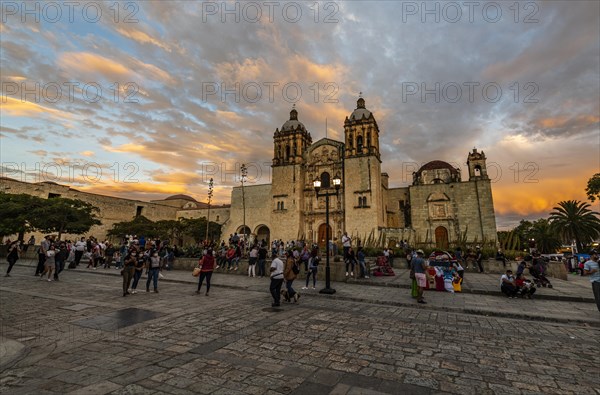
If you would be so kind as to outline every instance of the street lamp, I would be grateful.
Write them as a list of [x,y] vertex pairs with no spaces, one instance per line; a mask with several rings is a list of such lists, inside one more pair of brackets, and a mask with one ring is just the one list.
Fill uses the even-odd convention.
[[207,218],[206,233],[206,237],[207,243],[209,240],[209,233],[210,213],[210,208],[211,202],[213,195],[213,179],[212,177],[209,181],[208,198],[208,211]]
[[246,247],[246,218],[245,199],[244,182],[247,177],[247,172],[248,170],[246,165],[242,163],[241,168],[241,181],[242,191],[243,213],[243,221],[244,243],[244,247]]
[[338,196],[341,185],[341,179],[338,173],[332,180],[335,192],[324,192],[320,193],[322,187],[327,189],[331,188],[326,179],[326,185],[322,185],[322,180],[317,177],[313,183],[317,198],[325,196],[326,210],[326,284],[325,288],[320,290],[319,293],[326,294],[333,294],[337,291],[331,287],[330,263],[329,244],[330,236],[329,232],[330,228],[329,221],[329,196]]

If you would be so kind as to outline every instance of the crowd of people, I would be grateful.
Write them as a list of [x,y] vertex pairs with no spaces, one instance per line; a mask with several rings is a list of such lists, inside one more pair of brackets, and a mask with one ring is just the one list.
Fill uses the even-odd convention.
[[[309,245],[303,241],[293,241],[273,240],[269,245],[265,239],[248,243],[244,237],[235,233],[230,235],[227,242],[223,241],[219,244],[212,242],[204,243],[202,254],[197,267],[193,273],[199,277],[196,294],[200,294],[204,282],[206,282],[206,289],[205,296],[209,295],[212,275],[215,270],[230,271],[238,271],[241,257],[248,256],[248,277],[256,277],[263,278],[269,275],[271,281],[269,289],[273,299],[272,307],[280,306],[282,297],[286,302],[297,303],[301,294],[294,289],[293,284],[304,268],[305,282],[303,290],[309,289],[312,279],[312,289],[316,288],[317,275],[320,259],[319,248],[315,245]],[[272,258],[268,273],[265,267],[269,253]]]
[[[173,268],[176,250],[161,240],[147,240],[142,236],[128,235],[118,244],[98,240],[93,237],[61,241],[50,235],[44,237],[37,250],[38,261],[34,275],[49,281],[58,281],[66,266],[75,269],[83,260],[87,260],[86,268],[95,270],[99,267],[120,269],[123,277],[123,296],[136,293],[142,273],[147,272],[146,291],[149,292],[151,284],[154,292],[158,293],[158,280],[163,276],[161,272]],[[209,294],[212,274],[214,270],[231,271],[239,270],[241,258],[248,258],[248,277],[271,277],[270,292],[273,298],[273,306],[279,306],[282,298],[288,302],[298,302],[300,295],[293,287],[293,283],[304,273],[302,290],[315,289],[320,258],[319,248],[302,241],[292,241],[274,240],[268,243],[264,239],[247,242],[246,238],[236,233],[231,235],[227,241],[204,243],[199,265],[197,294],[206,281],[206,295]],[[412,250],[406,241],[401,241],[400,246],[405,251],[413,287],[413,295],[419,303],[426,303],[422,292],[430,286],[429,280],[436,289],[451,292],[460,292],[465,269],[472,265],[483,273],[482,254],[479,246],[463,255],[460,247],[456,249],[452,261],[429,265],[429,259],[424,258],[422,250]],[[535,250],[519,263],[515,274],[509,269],[500,277],[500,291],[509,298],[523,297],[530,300],[539,287],[553,287],[547,276],[548,261]],[[354,250],[352,240],[345,232],[341,239],[346,275],[354,277],[354,270],[359,268],[359,278],[369,278],[365,254],[361,246]],[[590,275],[595,297],[600,311],[600,274],[598,270],[598,254],[595,250],[590,253],[590,259],[580,264],[581,275]],[[23,252],[35,245],[35,237],[31,236],[26,244],[19,240],[8,242],[6,277],[10,277],[11,271]],[[391,248],[384,248],[383,256],[392,267],[394,253]],[[495,258],[506,266],[506,257],[499,248]],[[272,261],[268,270],[266,266],[269,255]],[[526,269],[533,278],[528,280],[525,273]]]
[[[49,281],[59,281],[59,276],[66,267],[73,269],[80,265],[82,260],[88,260],[86,268],[95,270],[99,267],[120,269],[124,279],[124,296],[135,293],[141,273],[145,268],[149,275],[146,287],[147,291],[152,280],[155,292],[158,292],[157,283],[161,269],[170,270],[173,266],[176,252],[167,243],[160,240],[152,240],[148,242],[141,236],[139,240],[135,235],[127,236],[118,246],[106,241],[100,241],[93,237],[83,237],[76,241],[67,240],[59,241],[52,235],[47,235],[41,241],[37,251],[38,260],[34,275]],[[23,253],[36,242],[32,235],[27,244],[19,240],[11,242],[8,247],[7,260],[9,264],[5,277],[9,277],[13,267]]]

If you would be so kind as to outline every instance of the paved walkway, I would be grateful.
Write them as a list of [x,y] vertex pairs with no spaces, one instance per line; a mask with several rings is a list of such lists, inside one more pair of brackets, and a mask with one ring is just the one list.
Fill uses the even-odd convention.
[[[569,281],[553,279],[554,289],[542,288],[538,290],[534,299],[530,300],[505,298],[498,290],[500,281],[497,274],[467,273],[465,277],[465,292],[452,294],[444,292],[426,291],[425,295],[428,304],[420,307],[426,310],[465,313],[481,315],[569,323],[580,323],[600,327],[600,315],[594,301],[590,284],[586,277],[573,276]],[[316,290],[300,290],[304,283],[302,278],[295,281],[294,288],[309,298],[318,297],[339,300],[361,302],[386,306],[412,307],[417,303],[410,296],[408,271],[404,269],[395,269],[397,275],[392,277],[381,277],[364,280],[350,280],[346,282],[333,282],[331,286],[337,290],[335,295],[322,295],[317,292],[324,287],[324,282],[318,282]],[[217,271],[213,276],[213,286],[262,292],[268,292],[269,279],[265,278],[250,278],[245,275]],[[191,290],[198,281],[188,271],[164,271],[165,278],[160,282],[175,282],[189,285]],[[118,269],[87,269],[81,264],[74,272],[83,271],[96,275],[107,275],[120,277]],[[70,270],[65,270],[64,275],[68,277]],[[32,266],[34,262],[24,262]],[[29,267],[29,271],[34,271],[33,267]]]
[[[195,279],[187,272],[168,272],[159,285],[160,294],[142,292],[125,298],[121,296],[121,280],[116,269],[74,270],[63,272],[60,282],[41,281],[32,275],[32,267],[16,266],[10,278],[0,277],[0,335],[23,344],[29,352],[0,374],[0,392],[10,394],[206,394],[227,395],[250,394],[330,395],[381,394],[599,394],[600,330],[593,325],[592,304],[543,300],[508,300],[492,295],[430,293],[428,306],[417,306],[404,289],[337,283],[334,298],[307,291],[298,304],[285,304],[279,309],[271,309],[266,279],[216,274],[210,297],[195,295]],[[552,321],[532,321],[483,314],[500,306],[507,311],[523,311],[523,306],[557,315]],[[477,314],[466,314],[464,305],[477,309]],[[586,322],[580,307],[591,316]],[[555,322],[568,317],[571,322]],[[485,300],[485,306],[474,306]]]

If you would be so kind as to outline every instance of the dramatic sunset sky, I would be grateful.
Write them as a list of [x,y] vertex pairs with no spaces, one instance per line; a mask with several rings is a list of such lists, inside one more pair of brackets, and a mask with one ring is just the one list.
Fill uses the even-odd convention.
[[[2,2],[1,43],[1,158],[3,175],[25,181],[54,181],[92,192],[148,200],[184,193],[206,202],[207,178],[214,177],[217,203],[228,203],[232,186],[240,184],[235,172],[241,163],[251,163],[250,183],[269,183],[273,131],[287,120],[293,102],[315,141],[325,136],[325,118],[330,138],[343,139],[343,120],[354,108],[360,91],[379,123],[382,170],[389,173],[391,186],[407,186],[414,170],[427,161],[440,159],[461,167],[466,180],[466,155],[474,146],[486,152],[499,230],[511,227],[521,219],[544,217],[560,199],[585,199],[585,183],[600,167],[600,1],[533,1],[481,2],[473,9],[461,2],[427,2],[428,15],[422,2],[383,1],[226,3],[231,13],[225,15],[222,2],[165,1],[123,2],[81,2],[72,9],[31,1],[28,14],[20,2]],[[439,82],[439,101],[433,92],[421,98],[422,87],[434,92]],[[234,94],[236,83],[240,85],[239,97]]]

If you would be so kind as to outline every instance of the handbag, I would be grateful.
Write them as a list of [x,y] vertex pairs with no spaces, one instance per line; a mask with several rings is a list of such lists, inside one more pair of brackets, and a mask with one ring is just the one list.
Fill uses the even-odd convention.
[[195,267],[193,270],[192,274],[194,277],[198,277],[200,275],[201,269],[200,267]]

